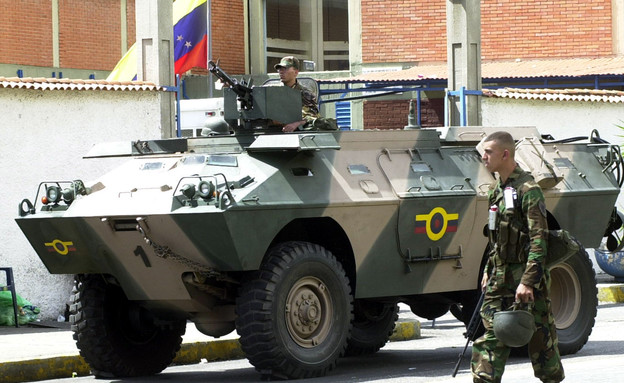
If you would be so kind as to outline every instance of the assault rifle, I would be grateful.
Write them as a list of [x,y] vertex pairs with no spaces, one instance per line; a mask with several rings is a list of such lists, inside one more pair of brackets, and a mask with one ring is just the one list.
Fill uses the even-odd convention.
[[253,101],[251,80],[249,83],[239,82],[235,79],[231,77],[223,70],[219,66],[219,59],[216,64],[211,60],[209,63],[209,71],[213,74],[226,85],[232,89],[237,96],[237,100],[241,102],[241,108],[244,110],[251,110],[253,107]]
[[454,368],[452,375],[453,379],[455,377],[458,371],[460,365],[462,361],[467,348],[469,344],[475,337],[478,332],[482,322],[480,314],[480,310],[484,300],[485,292],[484,290],[481,294],[466,330],[463,334],[467,339],[467,340],[462,352],[459,355],[458,360]]

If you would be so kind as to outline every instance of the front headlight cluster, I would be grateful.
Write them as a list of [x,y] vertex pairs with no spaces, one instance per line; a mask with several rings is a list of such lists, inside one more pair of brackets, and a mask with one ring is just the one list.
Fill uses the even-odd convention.
[[41,202],[45,205],[53,204],[54,205],[58,205],[62,200],[65,204],[69,205],[73,202],[77,195],[82,195],[86,194],[86,189],[83,182],[79,180],[74,181],[64,181],[54,182],[51,186],[44,182],[43,184],[45,191],[45,195],[41,197]]
[[216,188],[213,182],[205,180],[200,180],[198,184],[192,183],[187,183],[183,185],[180,191],[187,199],[192,200],[197,196],[205,200],[208,200],[216,197]]
[[216,173],[209,176],[204,176],[194,175],[181,178],[175,188],[176,192],[175,198],[181,206],[186,206],[195,207],[213,204],[220,209],[224,209],[230,206],[234,203],[234,197],[231,190],[237,188],[242,188],[252,183],[254,179],[248,176],[246,176],[237,181],[230,183],[223,173]]

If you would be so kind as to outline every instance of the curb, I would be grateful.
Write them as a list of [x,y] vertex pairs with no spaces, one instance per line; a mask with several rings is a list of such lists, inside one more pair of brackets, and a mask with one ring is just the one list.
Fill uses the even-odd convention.
[[[245,354],[242,350],[238,339],[233,339],[229,340],[219,340],[208,342],[183,343],[171,365],[181,365],[196,364],[205,361],[217,361],[239,359],[245,358]],[[392,333],[388,340],[393,342],[412,340],[421,338],[421,325],[419,321],[415,320],[406,320],[404,321],[398,320]]]
[[86,376],[90,374],[90,369],[88,365],[81,356],[64,356],[49,358],[28,360],[0,363],[0,376],[2,376],[2,382],[10,383],[14,383],[56,379],[80,376]]
[[205,342],[183,343],[171,365],[182,365],[197,364],[203,361],[217,361],[239,359],[246,358],[242,350],[238,339],[231,339],[227,340],[220,340]]
[[[81,356],[64,356],[49,358],[0,363],[0,375],[3,383],[16,383],[65,378],[90,375],[90,368]],[[246,358],[237,339],[229,339],[204,342],[183,343],[171,365],[182,365],[197,364],[203,361],[215,361],[239,359]],[[389,341],[403,341],[421,338],[421,329],[420,322],[416,320],[397,321],[397,323]]]
[[620,303],[624,302],[624,284],[608,284],[603,286],[599,286],[598,293],[598,298],[599,302],[604,303]]
[[417,339],[421,339],[421,323],[417,320],[411,319],[407,320],[403,320],[399,319],[396,323],[395,327],[392,334],[389,338],[389,341],[404,341]]

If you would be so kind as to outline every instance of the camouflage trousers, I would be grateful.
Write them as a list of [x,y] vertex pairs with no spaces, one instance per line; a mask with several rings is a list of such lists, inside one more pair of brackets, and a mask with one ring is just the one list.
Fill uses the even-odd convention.
[[[484,335],[473,343],[471,367],[474,382],[501,382],[506,362],[510,353],[510,348],[506,346],[495,337],[492,324],[495,312],[508,309],[513,303],[515,299],[515,291],[520,281],[526,264],[506,264],[495,268],[492,276],[489,280],[481,312],[484,326],[486,330]],[[556,383],[564,379],[564,372],[559,353],[557,336],[548,293],[550,286],[550,273],[545,270],[540,289],[533,290],[535,299],[532,312],[534,316],[537,329],[528,345],[528,350],[535,376],[543,382]]]

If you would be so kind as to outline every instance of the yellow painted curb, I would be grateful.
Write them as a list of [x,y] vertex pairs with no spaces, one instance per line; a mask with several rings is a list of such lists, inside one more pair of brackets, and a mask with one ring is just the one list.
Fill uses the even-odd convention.
[[195,364],[200,363],[202,359],[209,361],[236,359],[246,358],[237,339],[233,339],[231,340],[219,340],[207,342],[184,343],[181,347],[173,361],[172,364],[176,365]]
[[63,356],[51,358],[0,363],[0,380],[4,383],[12,383],[27,382],[52,379],[69,378],[79,376],[86,376],[90,374],[90,368],[81,356]]
[[[245,355],[242,350],[238,339],[233,339],[229,340],[220,340],[207,342],[183,343],[180,350],[177,354],[172,364],[176,365],[195,364],[200,363],[203,359],[207,361],[227,360],[236,359],[244,359]],[[397,322],[394,330],[389,339],[391,341],[403,341],[417,339],[421,338],[421,331],[420,322],[415,320],[401,321]]]
[[[86,376],[90,374],[90,368],[81,356],[62,356],[59,357],[0,363],[0,382],[5,383],[16,383],[65,378],[80,376]],[[183,365],[200,363],[202,359],[207,361],[228,360],[246,358],[237,339],[229,339],[203,342],[183,343],[171,365]],[[403,341],[421,338],[421,329],[420,322],[416,320],[408,320],[406,321],[398,321],[392,334],[388,340],[393,341]]]
[[421,325],[419,321],[415,320],[410,320],[406,321],[397,321],[395,328],[392,334],[389,339],[391,341],[403,341],[417,339],[421,338]]
[[607,286],[599,286],[598,293],[598,298],[600,302],[611,303],[620,303],[624,302],[624,285],[609,285]]

